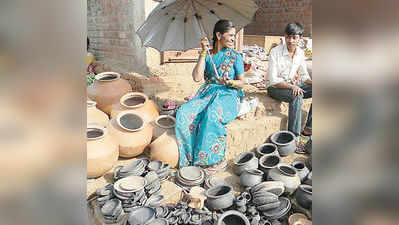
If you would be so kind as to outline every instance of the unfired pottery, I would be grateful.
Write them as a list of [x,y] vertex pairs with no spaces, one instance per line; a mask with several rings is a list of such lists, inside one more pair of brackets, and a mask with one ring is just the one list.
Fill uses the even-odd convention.
[[121,78],[119,73],[111,72],[105,72],[96,75],[94,83],[87,88],[87,94],[89,98],[97,103],[97,107],[102,111],[110,115],[111,111],[112,105],[118,102],[123,95],[133,90],[127,80]]
[[171,169],[177,166],[179,159],[179,152],[176,138],[174,135],[170,135],[166,132],[150,144],[150,156],[151,160],[159,160],[170,165]]
[[119,156],[118,145],[113,138],[108,133],[108,129],[100,125],[90,123],[92,124],[88,124],[87,131],[87,178],[94,178],[99,177],[103,175],[113,167],[117,161]]
[[296,172],[295,168],[289,165],[285,164],[281,164],[275,168],[271,169],[268,174],[268,178],[269,180],[278,181],[282,181],[284,184],[285,189],[285,193],[292,194],[297,188],[300,184],[301,184],[300,179]]
[[109,121],[108,115],[97,108],[96,105],[97,103],[93,101],[89,101],[88,99],[87,104],[87,123],[93,123],[91,122],[97,123],[102,126],[105,127],[106,127]]
[[129,111],[125,111],[118,114],[117,118],[111,119],[108,126],[110,135],[119,143],[119,156],[126,158],[131,158],[141,154],[144,150],[147,145],[151,142],[152,134],[152,130],[150,126],[146,123],[144,121],[140,115]]
[[122,96],[119,101],[112,106],[111,114],[111,118],[113,118],[117,116],[120,112],[128,110],[136,113],[141,114],[144,120],[149,123],[155,120],[159,115],[158,109],[156,105],[153,101],[148,98],[148,96],[142,93],[138,92],[131,92]]

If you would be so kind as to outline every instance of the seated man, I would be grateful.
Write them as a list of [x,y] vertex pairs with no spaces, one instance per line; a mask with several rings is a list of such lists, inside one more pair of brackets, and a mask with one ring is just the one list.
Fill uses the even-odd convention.
[[[269,60],[269,67],[266,79],[268,84],[268,95],[273,98],[279,101],[289,102],[288,130],[294,133],[297,137],[297,145],[301,131],[301,124],[302,114],[301,107],[303,102],[303,98],[312,98],[312,81],[307,70],[304,52],[298,45],[299,42],[302,37],[304,29],[300,23],[289,23],[285,29],[285,42],[273,48],[270,53]],[[311,106],[308,116],[306,125],[302,134],[308,136],[312,134],[312,108]]]

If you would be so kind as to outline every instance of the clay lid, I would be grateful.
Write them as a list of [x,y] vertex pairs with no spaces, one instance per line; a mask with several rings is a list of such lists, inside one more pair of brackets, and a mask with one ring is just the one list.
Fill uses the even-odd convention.
[[128,108],[138,108],[144,105],[148,100],[148,96],[142,93],[138,92],[129,92],[121,97],[120,100],[120,104]]
[[140,190],[143,189],[147,182],[145,178],[138,176],[129,176],[125,178],[123,178],[121,179],[116,182],[115,182],[114,186],[115,190],[119,191],[120,190],[123,192],[135,192]]
[[198,167],[192,166],[188,166],[186,167],[182,167],[179,171],[179,175],[184,179],[190,181],[195,181],[201,179],[202,174],[200,169]]
[[117,116],[116,121],[118,125],[122,128],[127,131],[131,131],[133,132],[138,131],[144,128],[145,123],[144,120],[141,115],[138,114],[134,112],[128,111],[121,111]]
[[120,79],[121,74],[114,72],[102,72],[104,73],[97,74],[95,77],[96,80],[98,81],[105,82],[109,82],[114,81]]

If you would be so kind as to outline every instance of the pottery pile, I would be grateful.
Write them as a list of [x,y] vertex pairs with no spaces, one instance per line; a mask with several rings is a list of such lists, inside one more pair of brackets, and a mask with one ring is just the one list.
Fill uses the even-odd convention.
[[115,223],[120,222],[123,216],[122,211],[122,204],[120,200],[115,198],[113,198],[105,203],[101,208],[101,212],[103,216],[106,223]]
[[131,211],[133,207],[143,205],[147,201],[147,197],[145,193],[144,188],[146,186],[147,182],[145,178],[138,176],[128,176],[130,177],[123,178],[119,180],[114,183],[114,195],[119,199],[122,201],[122,205],[125,212],[127,212]]
[[147,166],[148,171],[153,171],[157,174],[158,178],[162,181],[167,179],[169,175],[169,171],[170,167],[169,164],[166,164],[159,160],[153,160],[155,161],[151,161]]
[[178,170],[176,177],[176,184],[184,188],[190,188],[196,186],[201,186],[204,182],[206,178],[206,174],[204,170],[200,167],[190,166],[186,166],[188,167],[183,167]]
[[148,164],[147,159],[138,159],[136,160],[135,160],[126,165],[116,167],[114,171],[114,180],[116,181],[123,178],[131,176],[140,176],[144,174],[146,170],[146,164]]

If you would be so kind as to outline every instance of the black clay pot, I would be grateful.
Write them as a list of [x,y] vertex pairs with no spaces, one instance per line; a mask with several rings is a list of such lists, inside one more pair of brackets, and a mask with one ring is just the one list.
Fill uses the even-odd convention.
[[272,134],[272,136],[270,138],[271,142],[277,145],[279,154],[283,157],[295,152],[296,149],[295,136],[292,132],[288,131],[279,131]]
[[300,206],[306,209],[310,209],[312,206],[312,186],[304,184],[299,186],[296,192],[295,197],[297,201]]
[[243,172],[246,170],[257,169],[258,167],[258,158],[255,157],[255,153],[251,152],[244,152],[235,158],[234,163],[234,171],[236,175],[240,176],[242,172]]
[[259,158],[265,155],[274,155],[279,156],[278,150],[278,146],[272,143],[265,143],[257,147],[256,152],[258,158]]
[[219,218],[216,225],[250,225],[248,218],[243,214],[235,210],[231,210],[223,213]]
[[281,160],[282,159],[278,156],[274,155],[264,155],[266,156],[262,156],[259,161],[259,166],[260,170],[264,173],[264,177],[265,179],[268,175],[269,170],[270,170],[276,167],[280,164]]
[[210,209],[215,210],[225,209],[228,208],[233,205],[234,198],[232,186],[222,185],[218,185],[220,186],[215,186],[209,189],[205,192],[205,194],[207,198],[206,202],[206,206]]
[[292,165],[295,169],[297,171],[297,175],[300,177],[301,181],[302,182],[303,182],[309,173],[310,172],[308,168],[306,166],[304,162],[300,161],[294,161],[292,164]]

